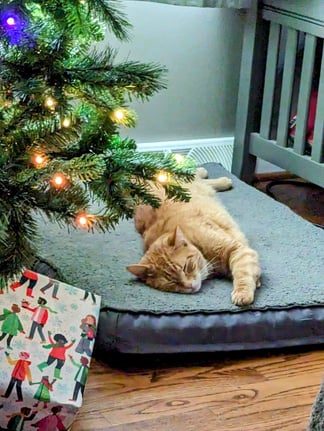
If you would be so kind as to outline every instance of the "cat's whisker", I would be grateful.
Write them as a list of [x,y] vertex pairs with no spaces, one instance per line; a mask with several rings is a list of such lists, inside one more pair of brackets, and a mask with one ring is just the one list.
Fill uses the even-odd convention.
[[212,264],[209,263],[211,262],[206,262],[206,264],[201,268],[200,273],[205,277],[203,278],[207,278],[210,274],[211,273],[213,268]]
[[201,272],[203,273],[207,273],[209,276],[213,271],[214,267],[214,263],[218,260],[219,260],[219,258],[218,256],[214,256],[213,258],[208,261],[206,261],[205,265],[202,267]]
[[206,267],[208,271],[209,270],[212,269],[213,265],[216,261],[218,258],[216,255],[214,258],[206,262],[205,269]]

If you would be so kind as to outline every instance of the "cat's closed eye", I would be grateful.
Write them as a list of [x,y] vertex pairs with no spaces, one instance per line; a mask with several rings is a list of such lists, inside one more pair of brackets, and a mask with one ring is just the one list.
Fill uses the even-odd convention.
[[194,270],[194,265],[192,261],[191,260],[187,260],[183,268],[183,271],[187,274],[189,274],[193,272]]

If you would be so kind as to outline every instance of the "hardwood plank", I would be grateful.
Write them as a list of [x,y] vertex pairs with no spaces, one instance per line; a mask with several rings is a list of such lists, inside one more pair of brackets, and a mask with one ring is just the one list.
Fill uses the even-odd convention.
[[88,411],[87,409],[83,408],[79,413],[77,417],[76,422],[74,423],[72,431],[106,431],[111,429],[111,425],[107,419],[102,416],[99,410],[94,410]]
[[[206,365],[157,367],[155,363],[150,367],[128,371],[114,369],[93,360],[83,405],[73,428],[74,431],[106,431],[146,430],[155,431],[167,429],[186,431],[196,430],[202,427],[207,431],[265,431],[300,431],[305,430],[312,404],[318,391],[323,375],[324,351],[318,351],[297,353],[281,353],[266,357],[258,356],[243,358],[217,359]],[[203,365],[205,355],[201,355]]]
[[[275,199],[291,208],[296,213],[307,220],[318,225],[324,225],[324,189],[307,182],[299,177],[289,177],[289,173],[285,172],[274,174],[258,174],[254,184],[256,188],[265,193],[271,193]],[[289,184],[289,180],[293,180],[291,185]]]

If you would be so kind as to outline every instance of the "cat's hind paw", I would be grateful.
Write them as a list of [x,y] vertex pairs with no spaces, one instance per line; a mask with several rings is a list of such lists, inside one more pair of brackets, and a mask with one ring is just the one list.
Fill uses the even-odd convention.
[[218,178],[218,189],[219,191],[223,191],[231,189],[233,186],[232,180],[230,178],[226,177],[222,177]]
[[205,168],[201,167],[198,167],[196,170],[196,178],[200,179],[204,179],[208,178],[208,172]]
[[205,180],[217,191],[225,191],[231,189],[233,185],[231,179],[227,177],[220,177],[215,179],[211,179]]

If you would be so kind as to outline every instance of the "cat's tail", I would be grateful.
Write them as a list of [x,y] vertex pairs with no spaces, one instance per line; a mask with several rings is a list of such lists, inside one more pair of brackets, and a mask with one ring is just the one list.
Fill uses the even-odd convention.
[[229,266],[233,279],[232,301],[235,305],[242,306],[251,304],[254,300],[255,289],[261,285],[260,281],[261,271],[259,260],[257,252],[248,246],[241,244],[234,248],[229,257]]

